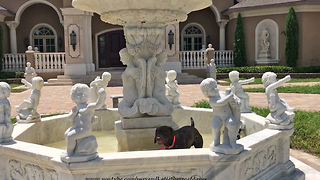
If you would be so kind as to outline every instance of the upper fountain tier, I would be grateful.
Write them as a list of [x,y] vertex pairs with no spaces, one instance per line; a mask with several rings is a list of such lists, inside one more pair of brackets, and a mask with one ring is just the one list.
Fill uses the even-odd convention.
[[212,4],[212,0],[73,0],[72,5],[76,8],[84,11],[95,12],[101,15],[101,20],[112,24],[123,25],[142,23],[147,23],[149,24],[154,23],[158,23],[169,24],[181,22],[187,20],[187,14],[193,11],[199,10],[207,7]]

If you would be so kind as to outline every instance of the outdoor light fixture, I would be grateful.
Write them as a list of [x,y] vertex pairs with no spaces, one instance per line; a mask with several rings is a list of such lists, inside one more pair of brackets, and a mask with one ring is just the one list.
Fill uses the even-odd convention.
[[75,51],[77,43],[76,34],[73,30],[70,34],[70,45],[72,45],[74,51]]
[[62,38],[60,37],[58,37],[58,45],[61,49],[62,43]]
[[168,34],[168,42],[170,50],[172,49],[172,44],[174,44],[174,33],[170,30]]
[[24,40],[24,44],[26,48],[29,46],[29,42],[28,37],[25,37]]

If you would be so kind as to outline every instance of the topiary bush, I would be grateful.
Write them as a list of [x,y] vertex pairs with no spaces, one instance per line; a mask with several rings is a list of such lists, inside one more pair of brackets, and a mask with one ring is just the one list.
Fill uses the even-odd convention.
[[234,47],[234,63],[236,67],[240,67],[245,66],[247,65],[247,61],[245,45],[245,37],[243,28],[243,24],[241,15],[239,12],[237,19],[237,23],[235,32]]
[[297,19],[296,14],[293,8],[291,7],[288,14],[286,18],[286,23],[285,32],[286,38],[285,57],[287,65],[291,67],[295,67],[297,63],[298,58],[299,44],[299,27]]

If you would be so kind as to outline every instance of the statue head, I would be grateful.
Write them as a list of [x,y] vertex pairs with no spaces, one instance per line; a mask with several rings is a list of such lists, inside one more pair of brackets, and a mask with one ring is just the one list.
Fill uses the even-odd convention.
[[177,75],[176,71],[172,70],[170,70],[166,72],[167,74],[167,78],[170,82],[171,81],[175,80]]
[[109,82],[111,79],[111,74],[108,72],[104,72],[102,75],[102,80],[105,81]]
[[0,82],[0,99],[8,98],[10,94],[11,90],[11,89],[8,83],[4,82]]
[[74,85],[71,90],[70,93],[72,101],[76,103],[86,103],[88,101],[89,95],[89,87],[85,84],[78,83]]
[[239,80],[239,72],[237,71],[232,71],[230,72],[229,73],[229,78],[231,82],[235,82],[233,81]]
[[212,78],[207,78],[203,80],[200,84],[200,88],[204,95],[208,98],[213,97],[217,95],[218,95],[219,91],[218,87],[217,86],[217,82]]
[[42,77],[36,77],[32,78],[32,84],[31,82],[32,85],[32,89],[41,90],[44,85],[44,81]]
[[262,77],[262,80],[264,87],[268,87],[268,86],[276,81],[276,79],[277,75],[275,73],[271,72],[265,72]]
[[119,53],[120,57],[120,61],[125,65],[129,64],[131,60],[131,56],[128,52],[127,48],[124,48],[120,50]]

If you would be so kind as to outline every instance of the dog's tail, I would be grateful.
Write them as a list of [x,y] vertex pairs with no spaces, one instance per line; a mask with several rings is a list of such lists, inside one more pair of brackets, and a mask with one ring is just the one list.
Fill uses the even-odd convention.
[[191,124],[191,126],[194,127],[194,121],[192,117],[190,118]]

